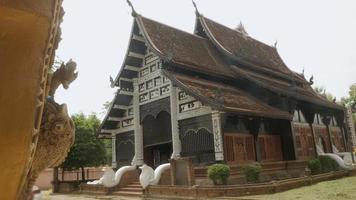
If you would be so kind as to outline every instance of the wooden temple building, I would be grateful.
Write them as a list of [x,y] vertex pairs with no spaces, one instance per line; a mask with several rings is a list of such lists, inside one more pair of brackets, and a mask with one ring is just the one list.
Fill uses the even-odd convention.
[[113,166],[118,167],[126,165],[141,165],[145,163],[152,167],[156,167],[172,158],[191,157],[196,165],[205,165],[217,162],[225,162],[231,165],[253,162],[268,162],[298,160],[306,160],[316,157],[318,147],[325,152],[342,152],[347,150],[347,137],[344,126],[344,108],[317,94],[312,88],[312,80],[307,81],[304,76],[289,69],[283,61],[275,47],[263,43],[249,36],[241,24],[237,29],[232,29],[203,16],[197,10],[194,33],[189,33],[141,16],[133,10],[134,17],[128,49],[120,71],[112,85],[118,88],[111,105],[98,132],[99,137],[112,137]]

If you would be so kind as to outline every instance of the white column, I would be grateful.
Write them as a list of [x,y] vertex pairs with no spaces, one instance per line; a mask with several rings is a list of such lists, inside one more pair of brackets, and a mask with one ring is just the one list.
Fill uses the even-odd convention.
[[116,154],[116,136],[114,133],[112,136],[112,168],[116,168],[117,167]]
[[221,125],[221,113],[218,111],[213,111],[212,114],[213,131],[214,139],[215,158],[216,161],[222,161],[224,160],[223,143],[223,139]]
[[134,127],[135,147],[135,155],[132,161],[132,165],[141,165],[144,163],[143,160],[143,135],[142,126],[140,123],[139,103],[139,94],[138,81],[136,77],[135,79],[133,79],[134,90],[133,95],[133,102],[134,122]]
[[176,159],[180,157],[181,149],[181,142],[179,136],[178,118],[177,116],[178,110],[177,93],[177,89],[172,83],[170,90],[170,102],[171,120],[172,144],[173,148],[173,152],[171,157],[172,159]]

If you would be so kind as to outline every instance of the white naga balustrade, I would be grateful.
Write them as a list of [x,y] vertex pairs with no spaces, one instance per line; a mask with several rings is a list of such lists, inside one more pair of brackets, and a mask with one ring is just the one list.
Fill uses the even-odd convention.
[[115,172],[117,173],[115,173],[112,168],[107,168],[105,169],[103,177],[102,177],[98,180],[93,181],[91,182],[87,182],[87,184],[92,185],[102,185],[105,187],[113,187],[119,184],[123,175],[128,172],[136,170],[136,166],[124,166]]
[[159,182],[163,173],[171,167],[170,163],[166,163],[166,164],[159,165],[155,170],[145,164],[140,167],[141,171],[140,178],[139,176],[140,183],[144,190],[147,186],[152,185],[157,185]]

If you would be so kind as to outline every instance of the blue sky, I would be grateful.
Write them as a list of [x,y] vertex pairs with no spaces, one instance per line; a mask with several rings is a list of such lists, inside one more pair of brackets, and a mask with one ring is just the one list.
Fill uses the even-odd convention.
[[[339,98],[347,95],[348,87],[356,81],[356,1],[348,0],[339,1],[323,0],[303,0],[295,1],[271,0],[267,1],[257,0],[228,0],[210,1],[196,0],[200,12],[205,16],[230,27],[234,28],[242,21],[249,35],[265,43],[273,45],[277,39],[278,43],[277,48],[285,63],[294,71],[301,72],[304,68],[306,77],[314,76],[315,85],[322,86],[329,92]],[[102,113],[103,103],[112,99],[115,89],[110,88],[109,76],[115,77],[119,71],[126,52],[133,19],[125,0],[66,0],[63,4],[66,13],[62,25],[62,40],[57,51],[57,56],[65,61],[72,58],[78,63],[79,77],[66,92],[61,87],[56,94],[56,101],[63,103],[67,103],[70,113],[83,112],[87,114],[93,112]],[[144,16],[189,32],[193,31],[195,20],[194,9],[190,0],[132,0],[136,10]]]

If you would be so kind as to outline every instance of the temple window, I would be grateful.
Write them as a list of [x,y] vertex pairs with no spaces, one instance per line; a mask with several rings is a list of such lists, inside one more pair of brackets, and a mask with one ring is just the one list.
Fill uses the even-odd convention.
[[152,91],[151,90],[150,95],[151,100],[152,98],[156,98],[156,97],[160,96],[160,93],[158,89],[156,89]]
[[142,102],[147,101],[149,98],[148,93],[146,93],[139,96],[139,101]]
[[179,95],[179,100],[183,100],[187,98],[188,96],[184,91],[180,91],[182,92],[179,92],[178,97]]
[[140,76],[143,77],[149,74],[149,68],[147,68],[143,69],[140,73]]
[[152,64],[150,67],[150,72],[152,72],[156,71],[156,64]]
[[154,86],[153,80],[150,80],[146,82],[146,88],[149,89],[153,88]]
[[155,85],[156,86],[157,86],[161,85],[162,81],[161,82],[161,77],[158,77],[154,79]]
[[133,114],[133,108],[129,108],[128,111],[128,116],[132,116]]
[[165,85],[167,86],[161,87],[160,91],[161,89],[161,95],[165,94],[169,92],[169,85]]
[[181,104],[179,107],[179,111],[181,112],[185,112],[191,110],[200,108],[202,106],[201,102],[197,101],[192,101],[194,102],[184,103],[186,104]]
[[139,85],[139,92],[141,92],[145,90],[145,84],[143,83]]
[[122,123],[122,127],[126,127],[132,125],[133,125],[133,119],[125,119],[127,120],[123,120]]
[[169,82],[167,81],[170,80],[166,78],[166,77],[163,77],[163,83]]

